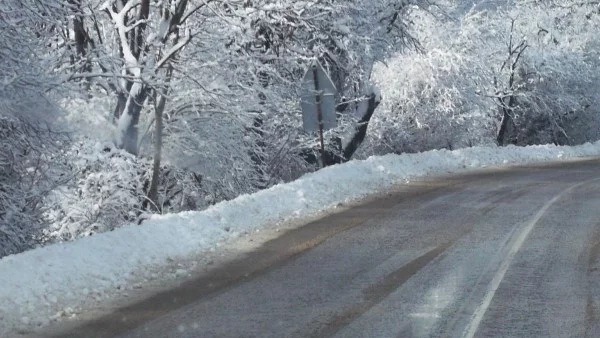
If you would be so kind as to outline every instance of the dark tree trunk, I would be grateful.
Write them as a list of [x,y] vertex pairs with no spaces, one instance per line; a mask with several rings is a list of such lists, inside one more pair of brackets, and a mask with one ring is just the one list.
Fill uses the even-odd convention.
[[502,118],[501,122],[500,127],[497,134],[497,146],[504,146],[508,143],[506,142],[509,130],[509,126],[513,124],[513,120],[511,112],[513,107],[515,103],[513,97],[510,98],[507,106],[504,101],[505,100],[500,99],[501,108],[502,112]]
[[138,126],[140,115],[144,102],[148,95],[148,88],[142,87],[139,93],[133,97],[130,96],[126,105],[126,109],[123,113],[119,120],[118,129],[119,133],[117,141],[117,147],[121,148],[132,154],[137,155],[138,153]]
[[120,91],[118,92],[117,93],[117,102],[113,113],[113,117],[115,122],[118,121],[118,120],[123,113],[124,110],[127,102],[127,98],[126,94]]
[[162,211],[162,206],[159,202],[158,197],[158,189],[161,172],[162,147],[163,137],[163,119],[167,98],[168,88],[170,84],[173,71],[173,66],[169,63],[166,73],[165,89],[164,87],[160,93],[154,92],[156,93],[154,101],[158,103],[155,106],[155,133],[154,144],[153,167],[152,177],[148,193],[148,198],[154,205],[157,210]]
[[[69,3],[73,5],[74,10],[73,17],[73,29],[77,59],[75,60],[82,63],[80,71],[86,73],[91,71],[91,65],[87,58],[87,47],[90,42],[90,38],[85,28],[83,13],[81,9],[82,5],[81,0],[69,0]],[[87,79],[83,79],[84,88],[88,93],[89,96],[90,83]],[[73,58],[72,61],[75,61]]]
[[[376,101],[376,97],[374,94],[369,97],[367,110],[360,120],[350,141],[343,150],[341,144],[341,140],[338,138],[333,139],[332,142],[336,149],[335,152],[326,148],[325,151],[325,166],[337,164],[349,161],[362,143],[366,136],[368,128],[368,124],[380,102]],[[300,154],[304,159],[307,162],[311,164],[317,164],[318,161],[318,157],[312,149],[303,149]],[[336,152],[342,150],[342,154],[341,158]]]
[[[80,59],[85,60],[86,56],[87,34],[85,30],[83,19],[78,12],[74,17],[73,22],[74,34],[76,46],[76,52]],[[88,68],[87,61],[85,67]]]
[[255,185],[257,189],[263,189],[268,186],[268,182],[266,178],[265,165],[265,161],[262,154],[266,147],[266,143],[264,139],[264,134],[263,129],[264,117],[260,115],[254,118],[252,127],[246,127],[246,132],[250,134],[254,134],[256,139],[255,146],[256,147],[249,150],[249,154],[251,159],[253,163],[254,170],[259,176],[259,178]]
[[503,116],[502,118],[500,127],[498,131],[497,138],[497,145],[499,146],[503,146],[505,145],[505,141],[508,128],[508,124],[510,119],[510,115],[506,112],[506,109],[502,109],[503,111]]
[[153,203],[155,208],[159,210],[158,190],[162,152],[162,143],[163,121],[163,114],[166,102],[165,96],[161,96],[155,111],[155,140],[154,145],[153,168],[152,176],[150,186],[148,193],[148,199]]
[[346,146],[343,151],[343,161],[345,162],[350,160],[353,155],[365,139],[367,132],[369,122],[380,102],[376,101],[376,97],[373,93],[369,98],[368,104],[368,108],[364,116],[361,118],[353,136],[349,143]]

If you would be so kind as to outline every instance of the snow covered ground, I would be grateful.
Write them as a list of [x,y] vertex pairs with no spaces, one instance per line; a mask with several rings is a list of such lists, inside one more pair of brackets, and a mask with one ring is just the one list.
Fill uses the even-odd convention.
[[[511,146],[503,148],[481,147],[453,151],[441,150],[416,154],[390,155],[329,167],[290,183],[279,185],[252,195],[243,195],[231,201],[220,203],[204,211],[157,216],[147,221],[141,226],[131,225],[109,232],[66,243],[51,245],[0,259],[0,338],[18,330],[27,330],[101,306],[150,281],[182,278],[187,275],[194,262],[201,261],[203,254],[216,251],[224,244],[249,232],[261,229],[273,229],[281,222],[296,219],[303,219],[323,213],[339,204],[358,200],[368,195],[384,191],[398,184],[415,178],[453,173],[495,165],[512,165],[600,155],[600,142],[573,147],[537,146],[522,148]],[[179,267],[176,262],[193,262]]]

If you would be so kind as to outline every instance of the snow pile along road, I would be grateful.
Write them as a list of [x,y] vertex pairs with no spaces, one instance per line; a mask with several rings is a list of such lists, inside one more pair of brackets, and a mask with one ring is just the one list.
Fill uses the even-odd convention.
[[131,225],[109,232],[67,243],[56,244],[0,259],[0,337],[16,329],[24,329],[45,325],[54,320],[96,306],[101,302],[120,296],[125,292],[150,280],[171,278],[187,274],[183,269],[162,275],[179,260],[194,261],[204,252],[217,250],[219,245],[238,236],[245,231],[274,227],[278,222],[317,214],[340,203],[360,199],[366,195],[386,190],[408,179],[443,174],[494,165],[531,163],[600,155],[600,142],[575,147],[533,146],[524,148],[511,146],[503,148],[489,147],[470,148],[453,151],[442,150],[422,153],[376,157],[326,168],[290,183],[279,185],[252,195],[243,195],[231,201],[220,203],[204,211],[152,217],[141,226]]

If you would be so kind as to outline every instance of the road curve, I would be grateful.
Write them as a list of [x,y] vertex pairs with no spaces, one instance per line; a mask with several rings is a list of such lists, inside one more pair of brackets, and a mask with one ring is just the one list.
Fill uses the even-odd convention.
[[185,284],[181,287],[55,336],[67,337],[362,337],[600,337],[600,159],[560,164],[503,169],[418,182],[401,187],[388,196],[312,223],[265,244],[261,249],[214,271],[212,275]]

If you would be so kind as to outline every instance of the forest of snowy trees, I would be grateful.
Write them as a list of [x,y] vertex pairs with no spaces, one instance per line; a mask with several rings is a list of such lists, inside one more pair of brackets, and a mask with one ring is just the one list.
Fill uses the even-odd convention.
[[150,0],[2,0],[0,10],[0,257],[47,243],[68,240],[110,230],[128,223],[142,223],[150,214],[194,210],[294,179],[318,168],[318,137],[303,131],[299,99],[301,80],[309,64],[317,57],[337,87],[338,127],[325,133],[328,164],[386,154],[483,145],[578,144],[599,139],[598,90],[600,86],[600,8],[597,2],[585,0]]

